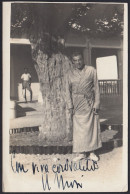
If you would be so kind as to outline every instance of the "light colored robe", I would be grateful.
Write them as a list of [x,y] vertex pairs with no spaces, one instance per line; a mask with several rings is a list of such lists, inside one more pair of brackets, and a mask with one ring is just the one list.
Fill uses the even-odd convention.
[[66,99],[67,107],[68,109],[73,108],[74,112],[73,119],[73,152],[87,152],[95,150],[101,147],[102,146],[100,130],[99,115],[95,115],[93,112],[93,108],[97,108],[98,109],[100,105],[100,96],[98,83],[96,69],[91,66],[85,66],[82,71],[75,69],[69,71],[66,76]]

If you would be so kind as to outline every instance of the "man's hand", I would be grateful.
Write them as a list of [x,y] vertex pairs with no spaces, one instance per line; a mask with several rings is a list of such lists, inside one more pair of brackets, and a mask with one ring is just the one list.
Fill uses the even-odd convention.
[[24,89],[23,82],[22,83],[22,89]]
[[93,111],[95,115],[99,114],[99,109],[93,108]]
[[71,108],[70,107],[69,112],[71,115],[71,117],[74,113],[73,108]]

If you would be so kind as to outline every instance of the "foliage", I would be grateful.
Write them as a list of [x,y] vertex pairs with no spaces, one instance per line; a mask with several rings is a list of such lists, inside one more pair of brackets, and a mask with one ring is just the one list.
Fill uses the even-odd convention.
[[123,27],[123,5],[119,4],[83,4],[79,7],[78,5],[77,7],[74,11],[74,13],[73,17],[71,17],[69,24],[71,27],[72,28],[77,31],[82,31],[80,32],[85,33],[88,35],[92,37],[105,37],[118,36],[122,35]]
[[40,49],[46,53],[50,52],[54,53],[58,51],[64,43],[63,39],[66,33],[71,31],[76,32],[80,32],[86,34],[93,37],[102,37],[121,36],[123,31],[123,4],[103,4],[81,3],[38,3],[12,3],[11,29],[11,37],[24,37],[29,38],[32,43],[37,45]]

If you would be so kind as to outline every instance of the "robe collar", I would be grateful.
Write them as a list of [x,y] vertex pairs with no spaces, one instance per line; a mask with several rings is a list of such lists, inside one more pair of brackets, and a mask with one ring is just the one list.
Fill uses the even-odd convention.
[[81,73],[86,71],[87,67],[87,65],[84,65],[84,68],[82,70],[76,69],[78,68],[74,68],[76,72]]

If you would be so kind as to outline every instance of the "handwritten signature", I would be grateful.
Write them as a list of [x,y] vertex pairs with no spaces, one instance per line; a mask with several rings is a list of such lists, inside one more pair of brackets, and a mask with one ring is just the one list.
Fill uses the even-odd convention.
[[[69,182],[68,180],[65,181],[63,176],[64,175],[59,173],[68,172],[80,171],[83,172],[90,171],[94,171],[98,169],[99,168],[97,162],[89,159],[87,159],[83,162],[82,160],[79,160],[77,163],[72,161],[70,161],[67,158],[64,164],[59,163],[57,164],[53,164],[49,170],[49,168],[48,164],[41,164],[39,165],[33,162],[31,164],[31,170],[33,175],[35,175],[37,173],[41,173],[42,175],[42,182],[43,190],[51,190],[51,187],[49,181],[49,171],[50,169],[52,171],[55,176],[54,177],[54,183],[58,185],[56,186],[60,189],[61,187],[64,191],[67,188],[72,188],[76,187],[77,189],[83,187],[82,183],[80,183],[76,180],[75,179]],[[28,172],[30,169],[24,166],[25,165],[15,160],[15,154],[14,152],[11,156],[11,167],[13,172],[16,173],[28,173]]]

